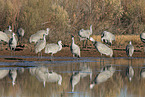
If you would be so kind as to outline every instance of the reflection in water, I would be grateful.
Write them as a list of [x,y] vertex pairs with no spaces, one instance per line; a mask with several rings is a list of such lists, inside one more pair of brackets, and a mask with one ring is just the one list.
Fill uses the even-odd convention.
[[112,77],[115,71],[115,68],[111,66],[105,66],[107,67],[103,67],[103,69],[101,71],[96,77],[92,83],[91,85],[90,83],[90,89],[91,89],[96,85],[94,84],[99,84],[106,81],[111,77]]
[[45,83],[48,82],[57,82],[58,80],[58,84],[61,85],[62,81],[62,79],[61,75],[58,74],[52,71],[49,71],[47,67],[41,66],[40,67],[30,68],[29,70],[30,74],[36,76],[36,77],[41,83],[42,81],[45,88]]
[[9,71],[10,70],[0,70],[0,79],[2,79],[6,76],[8,75]]
[[80,79],[80,73],[78,72],[77,72],[73,73],[73,75],[71,77],[70,82],[71,80],[72,91],[73,93],[75,85],[77,85],[79,83]]
[[[2,66],[0,69],[0,96],[3,97],[57,97],[120,97],[124,96],[129,97],[144,97],[145,93],[144,91],[145,89],[145,79],[143,78],[145,75],[144,73],[145,69],[144,59],[139,58],[137,59],[132,58],[132,65],[131,65],[134,71],[134,75],[132,81],[131,79],[131,83],[128,79],[128,77],[126,74],[126,69],[128,65],[128,60],[124,58],[113,59],[111,58],[104,58],[104,64],[106,64],[106,66],[102,67],[104,68],[100,67],[99,59],[91,58],[95,61],[90,62],[86,62],[82,61],[83,62],[78,62],[51,63],[48,64],[47,62],[43,63],[41,61],[41,66],[38,66],[35,61],[35,63],[37,67],[32,67],[31,65],[29,69],[28,70],[25,66],[25,72],[19,72],[19,68],[15,68],[15,70],[12,66],[11,68],[7,67],[3,68]],[[16,78],[14,82],[17,83],[13,86],[14,85],[11,85],[12,78],[11,80],[9,76],[6,76],[12,72],[12,71],[15,72],[11,74],[18,75],[14,78]],[[74,89],[71,85],[69,79],[70,81],[71,76],[73,77],[72,78],[78,80],[71,83],[74,83]],[[97,84],[91,89],[90,88],[90,83],[93,82]],[[33,62],[30,63],[34,66]],[[96,80],[92,81],[92,78]],[[44,82],[45,80],[45,84],[44,86]]]
[[17,76],[17,71],[15,70],[10,70],[10,76],[12,80],[12,85],[14,86],[15,85],[15,81]]
[[132,66],[128,66],[126,70],[126,73],[129,79],[129,81],[131,81],[134,75],[134,70]]

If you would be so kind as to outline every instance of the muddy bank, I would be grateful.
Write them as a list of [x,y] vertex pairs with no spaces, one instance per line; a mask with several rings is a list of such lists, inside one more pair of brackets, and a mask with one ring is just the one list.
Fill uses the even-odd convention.
[[[15,52],[15,55],[14,56],[14,52],[12,52],[12,54],[14,57],[6,57],[7,56],[11,56],[11,52],[7,47],[2,50],[0,50],[0,56],[5,56],[5,57],[1,57],[0,60],[0,62],[5,62],[20,61],[40,61],[51,60],[49,59],[41,59],[36,58],[37,55],[34,51],[34,50],[33,46],[30,46],[25,45],[21,46],[18,46]],[[90,46],[86,48],[81,48],[81,57],[101,57],[100,53],[92,46]],[[68,45],[67,47],[63,47],[62,50],[55,54],[53,55],[56,57],[72,57],[71,50],[70,52],[70,48]],[[113,57],[127,57],[126,52],[124,47],[117,48],[113,47],[112,46],[113,50]],[[143,52],[143,47],[138,48],[136,47],[135,46],[135,50],[133,56],[134,57],[145,57],[144,50]],[[34,56],[35,58],[31,57],[33,58],[21,58],[15,57],[16,54],[16,56]],[[45,54],[43,49],[42,53],[43,51],[43,56],[50,56],[50,54]],[[103,55],[105,56],[103,57],[109,57],[107,56]],[[32,47],[32,52],[31,50]]]

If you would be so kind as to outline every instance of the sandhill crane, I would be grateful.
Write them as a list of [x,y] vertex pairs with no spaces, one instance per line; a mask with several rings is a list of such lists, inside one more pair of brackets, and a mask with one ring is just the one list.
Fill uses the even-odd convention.
[[128,45],[126,47],[126,53],[128,57],[132,57],[132,56],[134,52],[134,48],[131,41],[130,41]]
[[12,54],[12,49],[14,49],[14,52],[17,45],[17,41],[15,37],[14,38],[15,34],[13,32],[12,34],[12,39],[11,37],[9,41],[9,45],[11,52],[11,56]]
[[30,44],[31,43],[34,42],[35,44],[38,40],[42,39],[44,34],[47,35],[49,34],[49,30],[51,29],[47,28],[46,30],[41,30],[37,32],[36,33],[31,35],[29,39]]
[[134,70],[132,66],[128,66],[126,70],[127,77],[129,78],[129,81],[131,81],[134,75]]
[[52,72],[49,72],[47,80],[47,82],[58,82],[58,85],[61,85],[62,81],[62,76],[61,75],[56,73],[57,72],[50,71]]
[[96,77],[92,83],[90,85],[90,89],[91,89],[96,85],[94,84],[99,84],[105,82],[106,81],[111,77],[112,77],[115,71],[115,68],[111,66],[106,68],[105,66],[105,70],[101,71]]
[[60,40],[59,39],[58,44],[52,43],[47,44],[45,48],[45,53],[49,53],[47,54],[51,53],[51,58],[54,56],[52,55],[56,53],[62,49],[62,41]]
[[15,85],[15,81],[17,76],[17,71],[15,70],[10,70],[10,76],[12,80],[12,85],[14,86]]
[[132,64],[132,56],[134,52],[134,45],[133,47],[131,40],[128,45],[126,47],[126,53],[128,57],[131,57],[131,66]]
[[74,74],[72,75],[70,80],[72,88],[72,93],[74,90],[75,85],[79,83],[80,79],[80,73],[78,72],[74,72],[76,73],[72,73]]
[[[97,50],[101,55],[102,58],[102,54],[106,54],[104,55],[108,56],[112,57],[113,55],[113,50],[106,45],[100,42],[96,41],[91,37],[90,38],[90,42],[91,40]],[[101,58],[100,60],[100,66],[101,64]],[[104,59],[103,62],[104,64]]]
[[35,46],[35,52],[36,54],[40,52],[41,54],[41,59],[42,57],[42,50],[45,48],[46,44],[45,34],[43,34],[43,40],[41,40],[37,41],[36,45]]
[[100,42],[96,41],[91,37],[90,39],[94,45],[97,50],[102,54],[100,55],[104,54],[111,57],[113,56],[113,50],[104,44]]
[[[4,30],[4,33],[8,36],[9,40],[12,36],[13,35],[11,34],[15,32],[11,32],[13,31],[11,30],[11,26],[10,25],[8,30]],[[17,41],[18,41],[18,37],[16,35],[14,36]]]
[[21,36],[21,43],[23,41],[23,37],[25,32],[23,28],[19,28],[17,32],[19,39],[19,41]]
[[[78,34],[79,34],[80,38],[80,41],[84,40],[83,41],[83,47],[86,47],[87,43],[87,38],[88,40],[91,34],[92,36],[92,25],[91,25],[89,30],[87,30],[81,29]],[[84,45],[84,41],[86,40],[86,45]]]
[[[8,43],[9,42],[9,38],[8,37],[4,32],[0,31],[0,42],[4,42]],[[2,49],[2,44],[1,46],[1,51]]]
[[103,33],[102,31],[101,37],[102,43],[103,41],[107,44],[112,45],[112,41],[115,41],[115,35],[110,32],[106,31],[104,31]]
[[73,55],[73,57],[78,56],[76,57],[80,57],[80,47],[79,46],[75,44],[74,40],[74,36],[72,34],[72,42],[70,48],[71,51]]
[[[145,37],[145,33],[141,33],[140,36],[141,41],[144,43],[145,43]],[[144,45],[144,53],[145,51],[145,44]]]

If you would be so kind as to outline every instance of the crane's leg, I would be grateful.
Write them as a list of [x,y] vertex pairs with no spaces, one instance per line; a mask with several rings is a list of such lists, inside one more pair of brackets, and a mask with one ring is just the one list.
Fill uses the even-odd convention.
[[87,48],[88,43],[87,39],[86,41],[85,48]]
[[40,52],[41,56],[41,60],[42,58],[42,52]]
[[51,61],[53,61],[53,52],[51,55]]
[[2,42],[0,43],[1,47],[1,52],[3,50],[2,47]]

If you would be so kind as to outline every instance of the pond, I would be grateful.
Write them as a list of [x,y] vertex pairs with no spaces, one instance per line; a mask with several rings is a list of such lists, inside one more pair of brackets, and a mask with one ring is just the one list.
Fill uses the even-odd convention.
[[[145,93],[144,91],[145,89],[145,73],[144,75],[145,67],[145,59],[143,58],[125,58],[123,57],[113,58],[83,57],[79,59],[70,57],[54,57],[54,61],[22,61],[24,60],[13,62],[0,62],[0,96],[3,97],[144,97]],[[129,74],[127,72],[129,67],[132,67],[133,72],[131,70]],[[130,77],[130,73],[133,73],[131,76]],[[28,58],[30,57],[26,57],[24,58]],[[74,85],[74,90],[73,88]]]

